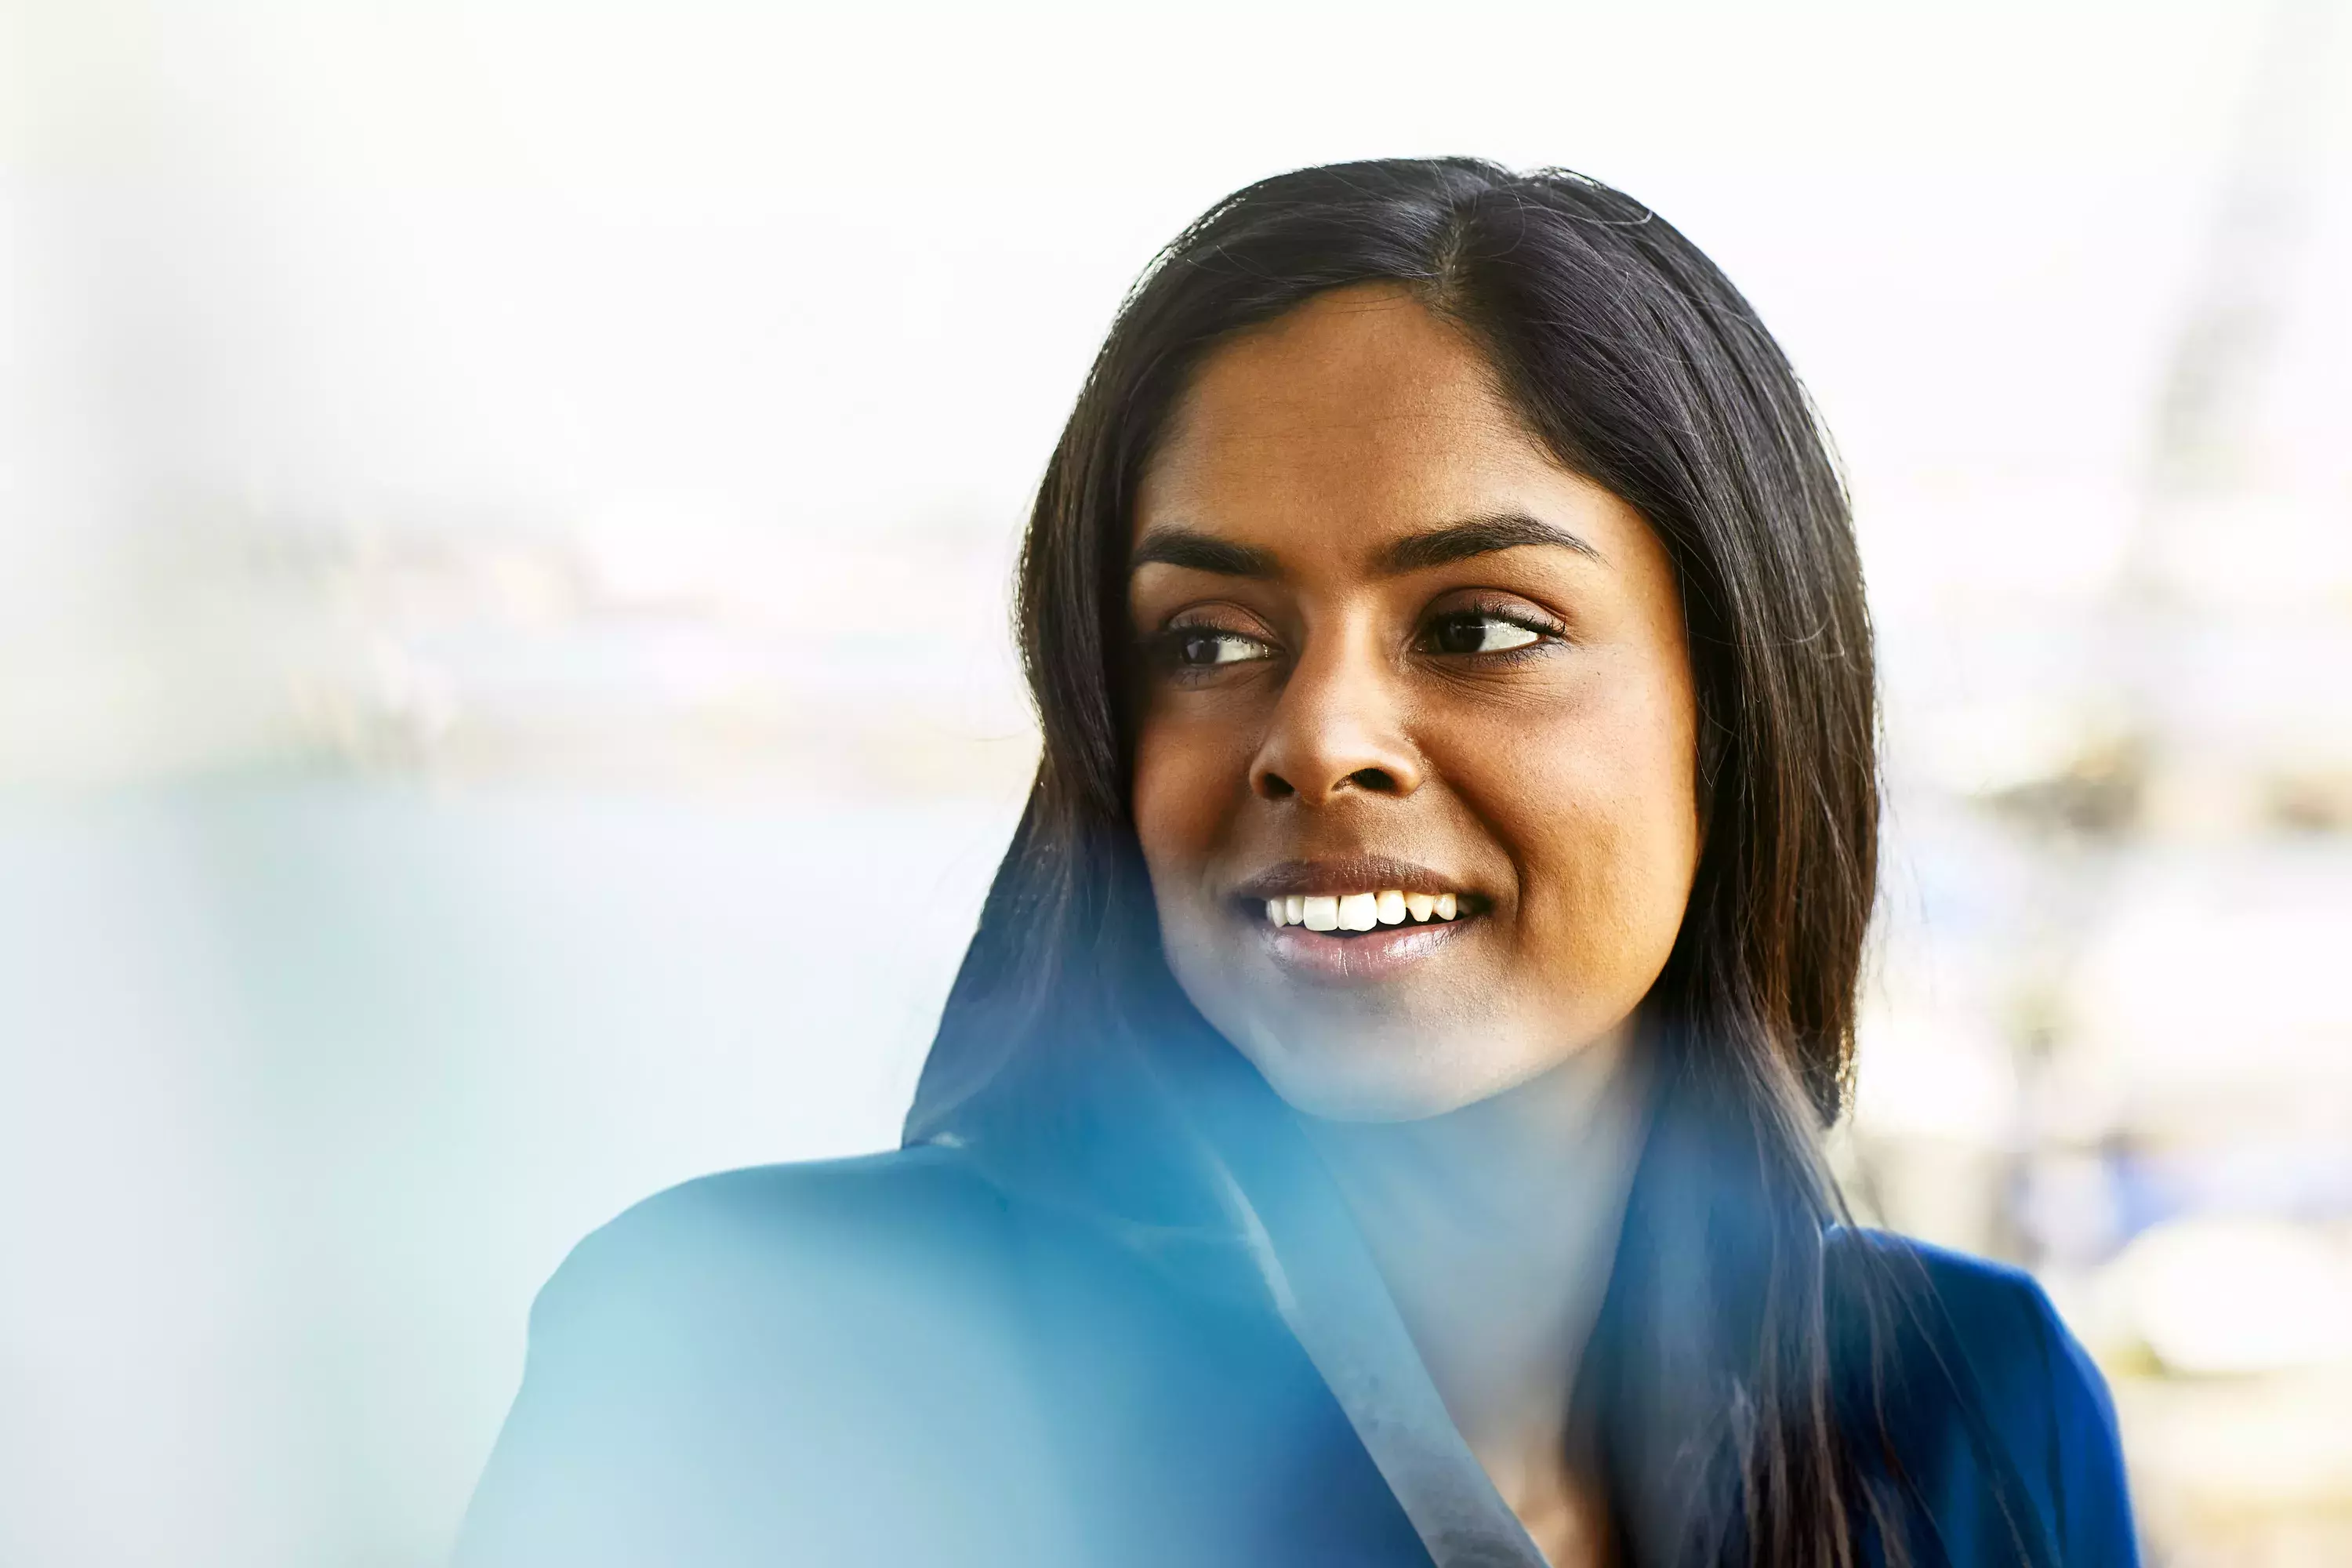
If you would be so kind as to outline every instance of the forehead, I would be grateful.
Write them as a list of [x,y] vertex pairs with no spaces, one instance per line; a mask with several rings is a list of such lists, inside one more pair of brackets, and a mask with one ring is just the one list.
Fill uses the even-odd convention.
[[1560,466],[1499,390],[1492,366],[1470,338],[1397,286],[1364,285],[1328,293],[1214,350],[1198,369],[1141,483],[1135,510],[1137,530],[1169,521],[1272,548],[1370,547],[1446,515],[1500,510],[1587,510],[1597,488]]

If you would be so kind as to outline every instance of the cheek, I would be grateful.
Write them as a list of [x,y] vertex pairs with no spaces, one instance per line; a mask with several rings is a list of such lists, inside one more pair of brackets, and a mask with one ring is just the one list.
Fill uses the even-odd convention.
[[1581,987],[1647,989],[1671,948],[1685,912],[1698,848],[1693,736],[1686,709],[1673,689],[1636,687],[1514,732],[1506,745],[1486,749],[1496,761],[1487,801],[1501,837],[1516,847],[1525,897],[1517,934],[1541,972]]
[[1181,722],[1163,712],[1147,713],[1138,736],[1132,800],[1138,838],[1164,917],[1180,899],[1180,889],[1199,886],[1202,870],[1223,838],[1236,796],[1246,790],[1246,756],[1235,760],[1236,746],[1214,726]]

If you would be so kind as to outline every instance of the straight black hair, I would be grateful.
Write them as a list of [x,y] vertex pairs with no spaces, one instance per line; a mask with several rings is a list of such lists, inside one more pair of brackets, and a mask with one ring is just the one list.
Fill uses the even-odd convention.
[[1020,646],[1045,737],[1035,784],[953,986],[905,1135],[1031,1153],[1098,1135],[1149,1138],[1131,1068],[1175,1034],[1209,1034],[1168,973],[1130,812],[1132,636],[1125,614],[1132,499],[1168,414],[1206,352],[1328,289],[1371,282],[1403,286],[1483,346],[1510,396],[1560,461],[1633,505],[1664,544],[1680,581],[1699,717],[1703,847],[1680,936],[1642,1012],[1656,1109],[1572,1426],[1591,1436],[1629,1563],[1851,1564],[1865,1535],[1901,1553],[1887,1515],[1891,1456],[1851,1415],[1873,1402],[1832,1386],[1832,1232],[1843,1215],[1820,1145],[1850,1086],[1856,984],[1874,889],[1878,806],[1872,639],[1845,492],[1812,407],[1785,357],[1742,296],[1694,245],[1643,205],[1591,178],[1449,158],[1366,162],[1297,171],[1255,184],[1214,205],[1160,255],[1126,299],[1046,468],[1025,539],[1016,602]]

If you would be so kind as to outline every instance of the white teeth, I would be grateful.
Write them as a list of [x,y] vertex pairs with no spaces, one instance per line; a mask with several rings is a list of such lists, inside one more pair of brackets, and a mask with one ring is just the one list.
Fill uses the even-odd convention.
[[1376,892],[1321,896],[1294,895],[1266,899],[1265,904],[1267,920],[1276,929],[1298,924],[1315,931],[1368,931],[1382,925],[1399,925],[1409,920],[1418,922],[1455,920],[1460,915],[1458,895],[1383,889]]

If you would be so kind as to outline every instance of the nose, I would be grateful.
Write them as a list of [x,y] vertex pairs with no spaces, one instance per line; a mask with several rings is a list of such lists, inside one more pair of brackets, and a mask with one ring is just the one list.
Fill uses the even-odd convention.
[[1252,793],[1270,802],[1295,798],[1311,805],[1325,805],[1350,791],[1402,798],[1420,788],[1425,767],[1408,733],[1395,677],[1370,647],[1349,647],[1349,639],[1335,634],[1309,646],[1289,675],[1259,749],[1251,761]]

